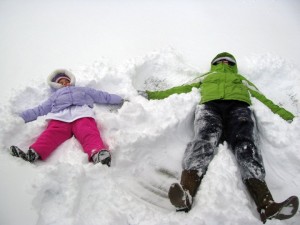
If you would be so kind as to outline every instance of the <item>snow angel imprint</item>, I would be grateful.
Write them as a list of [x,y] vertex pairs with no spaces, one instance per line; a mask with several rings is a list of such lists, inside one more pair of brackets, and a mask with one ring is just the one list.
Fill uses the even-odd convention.
[[11,146],[10,151],[12,155],[23,159],[32,163],[39,159],[46,160],[53,151],[60,145],[74,135],[82,146],[84,151],[88,156],[89,160],[95,163],[101,163],[110,166],[111,160],[111,155],[109,149],[103,142],[94,117],[93,107],[94,103],[101,104],[109,104],[122,105],[124,101],[123,98],[117,95],[86,87],[79,87],[75,86],[75,77],[69,70],[59,69],[50,74],[47,81],[50,86],[54,91],[50,98],[41,104],[34,108],[25,111],[19,114],[26,123],[36,120],[37,117],[46,115],[46,119],[48,123],[47,127],[30,147],[28,151],[24,152],[16,146]]
[[260,151],[255,144],[253,132],[254,128],[254,122],[252,118],[252,113],[249,107],[251,104],[251,96],[256,98],[268,107],[272,112],[277,114],[287,121],[293,121],[294,115],[283,108],[276,105],[268,99],[256,88],[254,84],[238,73],[236,61],[233,55],[224,52],[217,55],[211,62],[211,70],[189,84],[187,84],[162,91],[137,91],[143,96],[149,99],[163,99],[177,92],[177,94],[190,92],[194,88],[199,88],[201,96],[201,101],[196,110],[194,125],[194,139],[187,145],[182,164],[183,166],[180,183],[175,183],[171,185],[168,194],[171,202],[178,211],[183,211],[188,212],[192,207],[194,197],[211,161],[212,161],[219,143],[223,141],[227,141],[237,160],[244,183],[255,202],[262,221],[265,223],[267,219],[287,219],[293,216],[297,212],[299,201],[297,197],[293,196],[281,203],[275,203],[265,181],[265,171],[262,158]]

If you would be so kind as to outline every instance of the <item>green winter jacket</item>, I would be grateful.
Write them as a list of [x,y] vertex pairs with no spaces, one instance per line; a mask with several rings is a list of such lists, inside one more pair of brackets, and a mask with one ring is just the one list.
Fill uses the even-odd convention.
[[163,99],[173,94],[187,93],[191,91],[194,87],[200,89],[201,99],[200,104],[215,100],[236,100],[245,102],[251,105],[251,100],[250,95],[256,98],[268,107],[269,107],[272,112],[277,114],[286,120],[292,120],[294,117],[294,115],[280,106],[276,105],[270,100],[265,97],[255,86],[255,85],[239,74],[236,63],[233,65],[229,65],[221,63],[219,64],[213,64],[214,61],[219,58],[226,57],[235,60],[234,56],[228,53],[224,52],[217,55],[212,61],[211,67],[211,71],[201,76],[194,82],[190,84],[187,84],[162,91],[146,91],[149,99]]

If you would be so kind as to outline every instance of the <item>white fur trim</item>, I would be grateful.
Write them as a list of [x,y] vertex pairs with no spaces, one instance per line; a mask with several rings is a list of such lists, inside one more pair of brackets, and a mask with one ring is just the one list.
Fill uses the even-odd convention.
[[220,57],[215,59],[212,61],[212,65],[213,64],[218,61],[223,60],[227,60],[228,61],[236,64],[236,62],[233,58],[229,57]]
[[63,87],[64,86],[60,84],[52,81],[52,80],[56,75],[60,73],[64,73],[66,75],[70,78],[70,85],[73,86],[75,85],[76,81],[76,79],[74,75],[69,71],[65,69],[58,69],[54,71],[48,76],[47,82],[49,85],[51,87],[55,89],[59,89]]

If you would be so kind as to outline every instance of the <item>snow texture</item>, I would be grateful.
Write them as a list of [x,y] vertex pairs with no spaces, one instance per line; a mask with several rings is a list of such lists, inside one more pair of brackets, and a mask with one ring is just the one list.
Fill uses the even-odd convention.
[[[254,98],[252,108],[255,112],[258,134],[258,146],[261,150],[266,170],[266,180],[275,200],[280,202],[292,195],[300,196],[300,87],[300,71],[292,59],[299,59],[299,15],[294,14],[300,3],[296,1],[233,1],[212,1],[203,4],[196,1],[173,2],[167,1],[122,1],[98,1],[71,1],[48,2],[43,5],[38,1],[31,1],[27,4],[13,0],[0,2],[2,35],[1,48],[1,83],[10,96],[2,92],[0,111],[0,225],[7,225],[166,225],[262,225],[253,201],[243,185],[235,158],[226,143],[219,146],[216,154],[209,166],[194,201],[193,209],[188,213],[176,213],[167,196],[167,192],[171,184],[179,180],[183,154],[187,144],[193,137],[193,122],[195,109],[200,99],[198,91],[194,89],[188,94],[173,95],[163,100],[148,100],[137,94],[137,90],[159,90],[186,83],[207,71],[211,60],[216,54],[225,50],[236,56],[240,73],[252,82],[269,98],[295,114],[296,118],[290,124],[276,115]],[[86,86],[118,94],[129,100],[120,108],[105,106],[95,106],[96,119],[105,141],[112,149],[112,164],[110,168],[90,163],[75,138],[70,139],[59,147],[49,159],[32,164],[9,155],[8,148],[14,144],[25,150],[47,126],[44,117],[26,125],[16,114],[25,109],[35,106],[49,97],[50,89],[46,82],[47,75],[59,67],[69,69],[77,77],[77,86]],[[274,220],[266,222],[271,225],[299,225],[300,215],[298,211],[293,218],[284,221]],[[118,62],[111,63],[100,54],[106,54]],[[64,26],[59,20],[62,16],[71,27]],[[134,26],[136,25],[139,36],[134,36]],[[72,57],[66,57],[65,52],[71,52]],[[271,21],[280,26],[270,26]],[[127,58],[127,62],[119,62],[123,58]],[[66,39],[55,39],[64,35]],[[46,58],[53,53],[56,57]],[[219,17],[225,11],[224,18]],[[130,55],[131,49],[135,55]]]

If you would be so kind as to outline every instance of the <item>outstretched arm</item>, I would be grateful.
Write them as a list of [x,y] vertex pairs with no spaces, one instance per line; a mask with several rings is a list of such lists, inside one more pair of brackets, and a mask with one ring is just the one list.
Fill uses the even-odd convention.
[[270,100],[265,97],[256,87],[254,84],[247,80],[243,80],[243,82],[248,88],[251,95],[260,101],[268,107],[273,113],[277,114],[285,120],[288,121],[292,121],[295,116],[293,114],[282,107],[279,106],[275,104]]
[[168,97],[173,94],[176,94],[187,93],[191,91],[193,87],[199,88],[200,87],[200,83],[194,83],[192,84],[184,85],[171,88],[166,90],[160,91],[146,91],[147,95],[148,95],[148,99],[163,99]]
[[25,122],[25,123],[33,121],[37,119],[37,117],[42,116],[47,114],[51,111],[51,107],[52,103],[50,99],[40,105],[34,108],[23,111],[20,115],[23,119]]
[[90,88],[86,88],[87,93],[92,97],[95,102],[95,103],[106,104],[116,104],[114,105],[122,104],[124,100],[123,99],[123,98],[115,94],[112,94],[102,91]]

